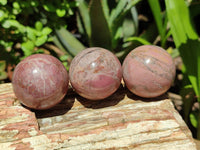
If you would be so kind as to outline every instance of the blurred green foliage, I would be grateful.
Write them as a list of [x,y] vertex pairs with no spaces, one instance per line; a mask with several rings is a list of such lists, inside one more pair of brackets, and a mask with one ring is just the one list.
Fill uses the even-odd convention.
[[70,35],[69,31],[63,27],[60,29],[56,30],[56,35],[54,38],[54,42],[59,48],[69,52],[73,57],[82,50],[86,47],[90,47],[95,46],[106,48],[115,53],[120,52],[126,48],[127,48],[127,45],[124,45],[126,38],[130,37],[137,34],[138,30],[138,16],[137,11],[135,5],[141,1],[139,0],[133,0],[135,1],[127,0],[113,0],[109,1],[105,0],[99,1],[101,0],[88,0],[90,1],[82,0],[75,0],[78,4],[78,10],[76,14],[76,19],[78,31],[82,39],[78,41],[77,39]]
[[[185,1],[181,0],[172,1],[168,0],[165,0],[167,14],[170,25],[170,27],[174,41],[176,46],[179,50],[180,55],[182,58],[184,66],[183,67],[182,71],[184,75],[184,83],[182,89],[182,94],[184,105],[183,104],[184,112],[184,117],[187,122],[187,120],[189,121],[188,117],[190,117],[190,120],[192,124],[196,129],[197,127],[197,138],[200,139],[200,110],[192,110],[193,103],[195,98],[193,93],[193,98],[188,92],[189,89],[191,93],[193,89],[195,94],[197,98],[198,103],[200,104],[200,45],[199,36],[193,26],[192,21],[193,18],[190,15],[190,11],[194,5],[191,4],[193,3],[186,3]],[[195,2],[195,6],[200,8],[200,4]],[[189,99],[186,95],[186,91],[189,96]],[[200,14],[200,10],[199,12],[195,15]],[[194,115],[194,114],[198,114],[199,115]]]
[[7,78],[7,74],[5,70],[6,68],[6,62],[4,61],[0,61],[0,80],[6,79]]
[[20,0],[1,0],[0,3],[0,49],[1,47],[0,55],[0,59],[7,59],[11,63],[16,63],[20,61],[20,59],[28,56],[35,53],[42,52],[42,50],[35,50],[39,47],[45,43],[51,41],[50,35],[54,29],[66,24],[65,19],[74,14],[72,8],[76,7],[77,3],[73,1],[67,0],[55,0],[57,1],[51,0],[47,1],[43,0],[26,0],[28,1]]
[[68,29],[64,26],[56,30],[55,35],[53,38],[53,42],[63,51],[72,57],[73,57],[82,50],[87,47],[94,47],[94,46],[106,48],[116,54],[118,58],[122,61],[130,50],[142,44],[151,44],[151,42],[155,41],[157,36],[157,30],[154,22],[149,23],[147,20],[148,26],[141,32],[139,28],[139,23],[138,12],[136,7],[143,0],[109,0],[75,0],[78,4],[78,9],[76,12],[76,18],[78,37],[72,36]]

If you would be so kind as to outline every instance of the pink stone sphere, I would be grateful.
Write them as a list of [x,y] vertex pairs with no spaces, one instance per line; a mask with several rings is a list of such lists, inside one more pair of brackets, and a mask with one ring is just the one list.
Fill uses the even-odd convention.
[[20,101],[21,103],[30,108],[37,109],[47,109],[54,106],[55,105],[61,101],[67,92],[68,88],[69,79],[68,74],[65,68],[61,62],[56,58],[50,55],[44,54],[35,54],[26,58],[19,63],[14,70],[12,82],[14,92],[16,96]]
[[126,57],[124,61],[122,66],[123,74],[123,78],[126,85],[129,90],[133,93],[141,97],[149,98],[156,97],[165,93],[170,87],[174,80],[176,71],[175,70],[175,66],[172,58],[165,50],[160,47],[151,45],[143,45],[145,46],[140,46],[131,51]]
[[72,61],[70,66],[69,73],[70,83],[71,81],[72,86],[79,95],[88,99],[93,100],[98,100],[103,99],[113,94],[119,87],[121,83],[122,75],[122,71],[121,64],[116,56],[111,52],[105,49],[97,47],[92,47],[94,48],[88,48],[79,53]]

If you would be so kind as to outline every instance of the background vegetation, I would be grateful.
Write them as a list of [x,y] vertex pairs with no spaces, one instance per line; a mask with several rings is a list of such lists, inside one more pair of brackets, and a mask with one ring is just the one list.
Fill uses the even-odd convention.
[[[200,44],[199,40],[200,28],[200,1],[198,0],[115,0],[46,0],[0,0],[0,83],[10,82],[12,78],[12,73],[15,66],[18,62],[26,57],[35,53],[46,53],[51,54],[59,58],[68,70],[70,62],[75,55],[87,47],[98,46],[108,49],[117,55],[118,58],[122,61],[129,51],[138,46],[144,44],[151,44],[160,46],[167,50],[174,58],[181,58],[182,61],[181,66],[177,66],[177,77],[171,91],[181,95],[183,103],[182,115],[185,121],[193,132],[194,137],[200,139],[200,112],[199,108],[200,100]],[[177,78],[181,74],[183,78]],[[193,106],[197,104],[197,108]]]

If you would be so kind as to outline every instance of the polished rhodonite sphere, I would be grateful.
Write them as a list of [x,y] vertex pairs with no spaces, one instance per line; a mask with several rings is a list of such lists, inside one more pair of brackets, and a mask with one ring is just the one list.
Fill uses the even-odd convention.
[[16,67],[13,74],[12,83],[14,92],[16,96],[21,102],[23,104],[28,107],[35,109],[47,109],[55,105],[61,101],[67,92],[69,79],[68,74],[65,68],[61,62],[56,58],[50,55],[42,54],[35,54],[26,58],[19,63]]
[[73,60],[71,63],[69,71],[69,75],[70,81],[73,87],[78,94],[88,99],[93,100],[98,100],[103,99],[113,94],[119,87],[121,83],[122,74],[122,70],[121,65],[119,61],[115,55],[109,51],[105,49],[96,47],[92,47],[94,48],[89,48],[84,50],[77,55]]
[[128,89],[133,93],[139,96],[147,98],[155,97],[161,95],[167,91],[170,87],[174,80],[175,76],[175,66],[172,58],[165,50],[160,47],[151,45],[143,45],[145,46],[140,46],[131,51],[126,57],[123,63],[122,69],[123,71],[123,78]]

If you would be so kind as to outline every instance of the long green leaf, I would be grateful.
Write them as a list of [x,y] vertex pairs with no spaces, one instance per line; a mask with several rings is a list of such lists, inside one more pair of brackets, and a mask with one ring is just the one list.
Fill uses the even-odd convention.
[[105,17],[108,23],[109,21],[109,16],[110,18],[109,11],[110,11],[109,8],[107,0],[102,0],[102,6]]
[[[128,2],[128,0],[119,0],[119,1],[116,7],[112,9],[111,14],[109,20],[109,25],[111,29],[112,39],[112,46],[114,50],[117,46],[117,44],[119,40],[122,36],[122,31],[124,31],[120,29],[122,29],[122,26],[124,22],[124,17],[126,15],[122,15],[124,11],[125,11],[125,7],[127,6]],[[120,16],[124,16],[122,17]]]
[[102,1],[100,0],[91,0],[89,14],[90,14],[91,24],[91,43],[92,45],[90,46],[97,46],[105,48],[111,50],[111,34],[110,29],[108,25],[108,23],[106,19],[102,5]]
[[66,49],[63,47],[62,43],[61,43],[56,35],[54,35],[53,37],[52,35],[53,42],[65,55],[67,53]]
[[63,46],[72,56],[76,56],[78,53],[84,49],[85,49],[85,48],[82,43],[75,38],[69,31],[62,27],[60,29],[56,30],[56,35],[61,43],[62,43]]
[[137,41],[144,45],[151,45],[151,43],[144,39],[139,37],[131,37],[125,40],[126,42],[133,41]]
[[[112,27],[118,26],[122,24],[122,21],[127,14],[128,13],[130,12],[135,5],[141,1],[142,0],[133,0],[135,1],[129,0],[120,0],[118,3],[118,4],[116,8],[112,10],[111,15],[109,21],[109,25]],[[133,12],[135,12],[134,10]]]
[[90,19],[88,6],[85,0],[75,0],[79,3],[79,7],[78,8],[81,16],[82,22],[83,20],[84,27],[86,31],[88,37],[90,38],[91,36],[91,24]]
[[142,0],[128,0],[128,4],[126,6],[124,10],[124,12],[128,11],[139,2]]
[[76,15],[77,27],[80,34],[84,35],[84,33],[87,37],[87,35],[84,25],[82,21],[81,15],[78,13]]
[[197,40],[188,40],[186,44],[182,44],[179,48],[179,51],[181,56],[186,69],[186,72],[191,83],[197,96],[199,96],[200,95],[199,86],[199,82],[200,78],[198,78],[199,68],[198,67],[200,64],[196,64],[199,63],[198,60],[200,56],[200,42]]
[[115,9],[112,9],[111,14],[109,20],[109,25],[112,26],[112,23],[113,25],[115,19],[117,19],[117,18],[123,11],[128,2],[128,0],[120,0],[117,5]]
[[131,8],[131,13],[133,21],[133,22],[135,29],[135,34],[139,33],[138,32],[139,23],[138,14],[136,7],[135,6]]
[[192,27],[190,20],[189,11],[184,0],[165,0],[166,8],[172,34],[176,45],[178,48],[182,43],[186,43],[187,42],[187,38],[192,39],[197,39],[198,37],[196,33]]
[[[112,37],[115,37],[113,38],[112,39],[112,47],[115,48],[117,47],[117,43],[118,43],[120,39],[123,35],[119,36],[120,35],[119,32],[119,27],[120,29],[122,25],[124,20],[129,12],[130,14],[131,12],[131,11],[135,5],[139,2],[141,1],[139,0],[133,0],[135,1],[129,0],[120,0],[118,3],[117,7],[111,12],[110,20],[110,24],[112,31],[111,29],[112,33]],[[113,13],[113,17],[112,15]]]
[[[195,92],[198,97],[200,96],[200,85],[199,87],[200,79],[200,72],[199,68],[200,64],[200,42],[196,39],[198,39],[197,33],[194,30],[191,23],[188,8],[184,0],[178,0],[174,1],[170,0],[165,0],[166,8],[169,21],[172,34],[173,37],[177,48],[179,48],[179,51],[186,69],[186,73],[193,87]],[[199,97],[199,101],[200,103],[200,99]]]
[[165,44],[168,38],[169,37],[170,37],[172,33],[171,34],[171,30],[170,30],[166,33],[165,34],[165,35],[161,42],[161,46],[164,48],[165,48]]
[[159,33],[161,37],[161,39],[163,39],[165,34],[164,31],[165,33],[165,29],[163,27],[163,23],[161,14],[161,10],[160,5],[158,0],[148,0],[148,2],[149,4],[154,17],[158,30]]

